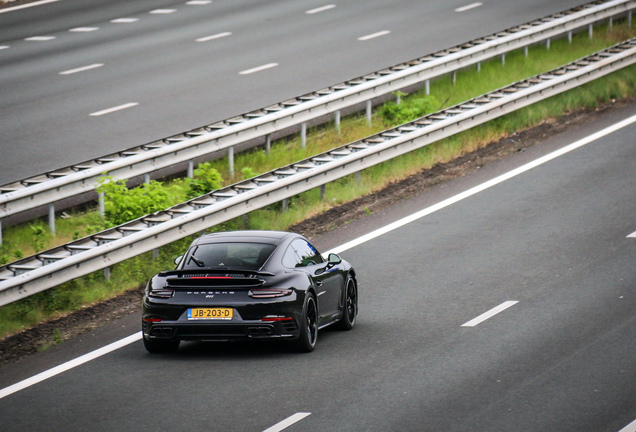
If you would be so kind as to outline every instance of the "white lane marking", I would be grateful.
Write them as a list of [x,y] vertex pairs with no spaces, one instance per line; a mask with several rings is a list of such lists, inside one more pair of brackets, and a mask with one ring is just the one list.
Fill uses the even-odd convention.
[[620,432],[636,432],[636,419],[619,431]]
[[35,37],[30,37],[25,39],[25,41],[46,41],[53,40],[57,37],[53,36],[33,36]]
[[58,0],[42,0],[35,2],[26,4],[7,8],[1,9],[0,8],[0,13],[4,13],[9,12],[16,10],[37,6],[45,4],[60,1]]
[[7,49],[10,47],[8,46],[0,46],[0,50]]
[[95,112],[90,114],[90,116],[100,116],[132,107],[136,106],[139,104],[132,102],[134,103],[129,103],[110,108],[101,111]]
[[[499,177],[442,202],[438,205],[432,206],[380,229],[351,241],[324,253],[325,258],[330,253],[339,253],[347,250],[364,243],[427,215],[461,200],[531,169],[544,163],[585,145],[636,122],[636,115],[631,117],[593,134],[559,150],[549,154]],[[128,339],[136,337],[137,339],[141,338],[141,333],[137,333],[119,341],[124,346],[135,341]],[[45,379],[44,378],[12,391],[11,393],[30,386]],[[5,396],[4,391],[17,385],[0,390],[0,399]],[[619,432],[636,432],[636,430],[627,430]],[[21,382],[28,382],[36,377],[33,377]],[[35,376],[43,375],[49,372],[47,371]],[[116,342],[106,347],[119,343]],[[98,352],[102,349],[92,352],[94,353]],[[100,357],[97,354],[94,358]],[[57,369],[54,368],[48,371]]]
[[151,14],[170,14],[176,12],[176,9],[157,9],[152,11],[148,12]]
[[455,9],[456,12],[462,12],[473,9],[479,7],[483,5],[484,4],[480,2],[476,2],[471,4]]
[[261,66],[246,70],[239,72],[239,74],[244,75],[251,74],[257,72],[275,67],[276,67],[280,64],[277,63],[270,63]]
[[206,5],[211,3],[211,0],[193,0],[186,2],[186,5]]
[[84,355],[41,373],[0,390],[0,399],[52,377],[102,356],[139,340],[142,338],[141,331],[115,342]]
[[595,133],[553,152],[506,173],[443,201],[406,217],[353,240],[324,253],[326,257],[330,253],[340,253],[374,239],[393,230],[397,229],[412,222],[474,195],[492,187],[563,155],[568,153],[636,122],[636,115],[635,115],[624,120]]
[[67,75],[85,71],[97,68],[104,66],[104,64],[99,63],[97,64],[88,65],[86,66],[77,68],[64,71],[59,73],[61,75]]
[[627,238],[636,238],[636,232],[633,233],[627,236]]
[[69,29],[69,32],[90,32],[99,30],[99,28],[97,27],[76,27],[78,28]]
[[109,21],[112,23],[131,23],[139,21],[139,18],[119,18]]
[[196,42],[205,42],[211,40],[229,36],[233,34],[230,32],[222,32],[224,33],[220,33],[213,35],[196,39]]
[[390,34],[390,32],[391,31],[386,30],[382,31],[371,34],[364,36],[358,38],[359,41],[364,41]]
[[473,327],[494,316],[514,305],[518,303],[518,301],[507,301],[494,308],[463,324],[462,323],[462,327]]
[[276,424],[263,431],[264,432],[279,432],[294,424],[303,419],[312,413],[306,412],[299,412]]
[[304,13],[309,14],[313,14],[325,11],[336,7],[336,5],[332,4],[321,7],[316,8],[314,9],[308,10]]

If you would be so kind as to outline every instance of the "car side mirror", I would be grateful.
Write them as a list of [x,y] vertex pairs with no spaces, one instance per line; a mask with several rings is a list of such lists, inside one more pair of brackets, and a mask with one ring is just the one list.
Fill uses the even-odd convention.
[[338,255],[334,253],[330,253],[328,257],[328,262],[329,266],[334,266],[341,263],[343,261],[342,260]]

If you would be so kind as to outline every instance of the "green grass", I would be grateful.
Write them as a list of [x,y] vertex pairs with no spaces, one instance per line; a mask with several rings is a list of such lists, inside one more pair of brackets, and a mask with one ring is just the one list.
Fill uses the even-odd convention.
[[[306,218],[358,197],[381,189],[390,183],[477,149],[502,137],[581,107],[593,108],[606,101],[634,96],[636,87],[636,67],[632,66],[576,89],[523,109],[473,129],[443,140],[398,158],[364,170],[358,177],[352,175],[326,185],[326,199],[321,198],[318,188],[290,198],[289,210],[283,213],[279,203],[249,214],[246,228],[282,230]],[[173,267],[173,258],[182,252],[192,239],[187,238],[161,248],[156,261],[150,252],[114,266],[109,281],[105,280],[102,272],[97,272],[0,308],[0,338],[52,318],[138,287],[157,271]],[[480,73],[473,67],[458,72],[455,86],[447,76],[431,82],[431,96],[438,104],[437,108],[448,107],[525,78],[544,72],[612,45],[635,35],[636,31],[615,24],[612,30],[595,28],[594,39],[589,40],[586,33],[575,35],[572,46],[565,40],[552,41],[550,51],[542,44],[530,48],[528,57],[521,51],[507,54],[504,66],[498,58],[482,64]],[[235,155],[235,176],[228,175],[227,158],[210,162],[223,176],[225,184],[232,184],[243,179],[243,170],[251,175],[269,171],[395,126],[385,121],[378,109],[373,116],[371,127],[363,116],[355,115],[343,119],[340,134],[330,124],[312,128],[308,131],[306,148],[301,148],[299,136],[275,142],[269,155],[259,149]],[[4,243],[0,248],[0,263],[9,262],[95,232],[103,228],[105,221],[94,211],[69,211],[69,218],[59,218],[56,226],[57,236],[51,235],[42,220],[4,229]],[[211,228],[216,231],[244,228],[242,217]],[[420,92],[402,98],[403,105],[425,95]]]

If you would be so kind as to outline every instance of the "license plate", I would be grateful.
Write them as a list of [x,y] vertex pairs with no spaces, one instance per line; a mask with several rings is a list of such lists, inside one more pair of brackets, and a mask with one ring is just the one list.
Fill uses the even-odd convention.
[[221,320],[231,320],[233,316],[233,308],[193,308],[188,310],[188,320],[214,319]]

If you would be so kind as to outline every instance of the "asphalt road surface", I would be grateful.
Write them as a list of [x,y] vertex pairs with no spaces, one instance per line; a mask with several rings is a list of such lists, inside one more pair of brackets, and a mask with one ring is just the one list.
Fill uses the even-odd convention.
[[0,185],[153,141],[294,97],[516,25],[586,3],[580,0],[487,1],[476,3],[464,0],[427,1],[391,0],[346,1],[329,3],[321,0],[231,1],[144,0],[126,1],[98,0],[60,0],[29,8],[0,10]]
[[[358,270],[360,285],[359,322],[351,332],[321,331],[316,351],[306,355],[290,353],[279,345],[188,343],[175,355],[148,355],[138,338],[119,349],[0,398],[0,423],[2,431],[196,431],[295,432],[310,431],[520,431],[633,432],[636,428],[636,315],[636,217],[636,181],[634,174],[636,122],[587,143],[581,139],[636,114],[636,106],[632,105],[419,195],[394,207],[358,220],[316,239],[316,244],[325,252],[411,214],[438,207],[401,226],[341,252]],[[0,397],[6,387],[139,331],[139,313],[0,370]],[[562,148],[569,151],[539,163],[533,162]]]

